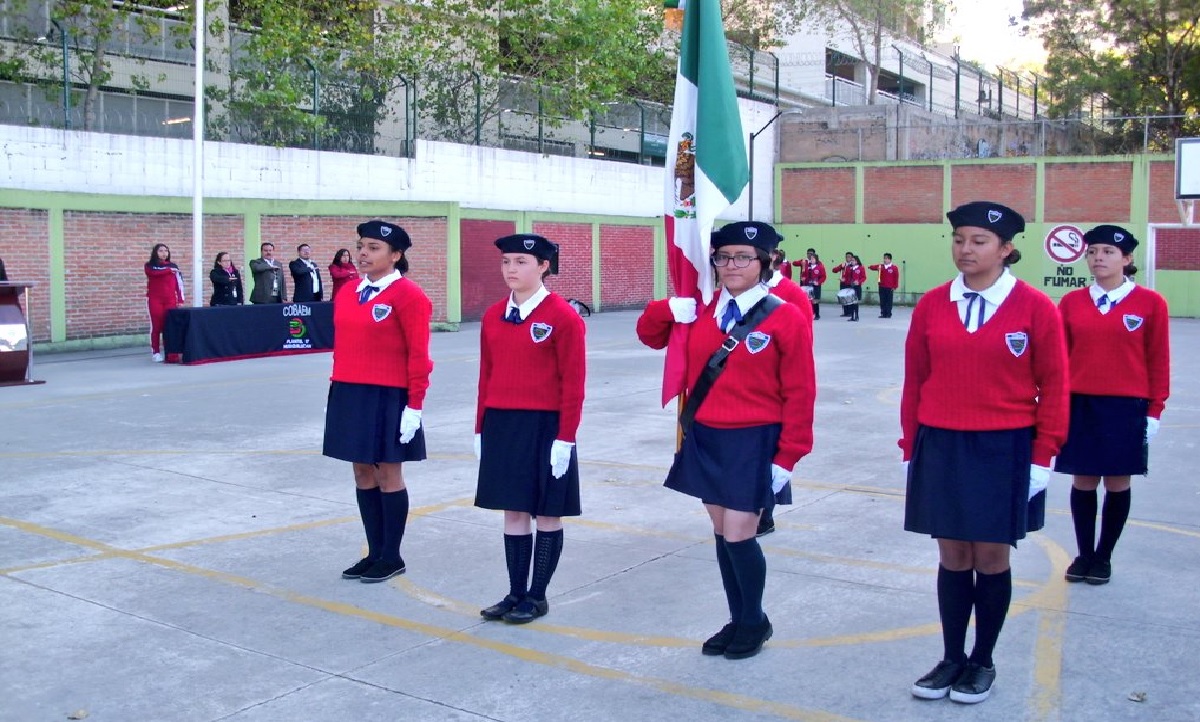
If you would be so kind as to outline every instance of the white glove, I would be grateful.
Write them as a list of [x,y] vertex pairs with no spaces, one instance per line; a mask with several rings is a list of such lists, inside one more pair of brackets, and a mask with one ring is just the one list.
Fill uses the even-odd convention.
[[477,460],[481,460],[482,442],[481,434],[474,434],[474,453]]
[[1050,475],[1050,471],[1049,467],[1032,464],[1030,471],[1030,483],[1028,497],[1030,500],[1038,493],[1046,489],[1048,485]]
[[671,297],[668,302],[673,315],[674,321],[678,323],[691,323],[697,320],[696,301],[694,298],[684,297]]
[[902,470],[901,474],[903,479],[907,481],[909,473],[910,461],[902,461],[901,464]]
[[553,441],[550,453],[551,473],[554,478],[560,478],[567,472],[570,462],[574,443],[556,439]]
[[778,494],[791,479],[792,472],[776,464],[772,464],[771,469],[771,473],[772,491]]
[[1149,443],[1158,432],[1160,425],[1160,420],[1152,417],[1146,417],[1146,423],[1147,421],[1145,436],[1145,443]]
[[422,411],[415,409],[406,406],[403,410],[400,422],[398,441],[402,444],[408,444],[414,437],[416,432],[421,426]]

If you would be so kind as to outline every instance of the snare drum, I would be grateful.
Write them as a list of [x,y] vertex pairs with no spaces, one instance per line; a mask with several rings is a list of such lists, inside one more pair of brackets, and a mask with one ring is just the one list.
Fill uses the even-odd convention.
[[853,288],[846,288],[838,291],[837,298],[840,305],[845,306],[854,305],[860,302],[859,301]]
[[815,288],[811,285],[802,285],[801,287],[804,291],[807,297],[810,302],[815,299]]

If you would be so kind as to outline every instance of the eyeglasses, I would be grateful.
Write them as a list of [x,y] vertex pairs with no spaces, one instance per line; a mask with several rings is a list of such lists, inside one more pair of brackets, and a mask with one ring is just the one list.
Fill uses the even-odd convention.
[[711,257],[713,265],[717,267],[726,267],[732,260],[734,268],[745,268],[749,266],[752,261],[757,260],[757,256],[746,254],[731,255],[723,253],[714,253]]

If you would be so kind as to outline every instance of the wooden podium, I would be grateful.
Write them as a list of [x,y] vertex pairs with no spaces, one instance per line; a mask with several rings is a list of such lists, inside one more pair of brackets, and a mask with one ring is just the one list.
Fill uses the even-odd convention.
[[21,297],[24,296],[24,308],[28,308],[28,292],[35,284],[28,282],[18,282],[0,281],[0,386],[4,386],[45,383],[32,379],[32,335],[29,322],[22,309]]

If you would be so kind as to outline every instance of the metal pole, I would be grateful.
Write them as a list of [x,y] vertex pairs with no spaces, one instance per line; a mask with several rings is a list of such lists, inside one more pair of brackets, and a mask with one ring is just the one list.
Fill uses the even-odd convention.
[[204,71],[206,28],[204,2],[195,2],[195,81],[193,124],[193,196],[192,223],[192,306],[203,306],[203,217],[203,205],[205,101]]
[[897,48],[896,50],[899,56],[899,82],[897,94],[898,104],[899,105],[903,103],[904,80],[904,53]]
[[646,134],[646,118],[645,107],[635,99],[632,102],[639,108],[639,134],[638,165],[644,165],[644,150]]
[[56,28],[61,40],[63,88],[64,128],[70,130],[72,126],[70,111],[70,86],[69,63],[69,36],[67,30],[58,20],[51,18],[50,22]]
[[927,93],[929,98],[929,110],[933,112],[933,81],[934,77],[933,68],[933,63],[926,58],[926,60],[929,64],[929,81],[927,89]]
[[753,199],[754,197],[754,157],[755,159],[754,147],[755,139],[776,121],[779,117],[783,115],[785,111],[779,110],[772,118],[757,131],[750,133],[749,138],[748,191],[748,215],[747,220],[753,221],[754,209]]
[[1032,72],[1033,78],[1033,119],[1037,120],[1039,108],[1038,100],[1039,80],[1038,74]]
[[319,130],[320,108],[319,83],[319,74],[315,64],[311,58],[304,56],[302,59],[307,63],[311,70],[313,90],[312,91],[312,99],[314,120],[313,135],[313,144],[314,150],[320,150],[320,137]]
[[[471,69],[470,72],[474,78],[475,102],[475,124],[474,145],[478,146],[481,142],[481,79],[479,73]],[[593,125],[593,146],[594,144],[594,123]]]
[[961,86],[961,59],[958,51],[956,49],[955,58],[956,65],[955,80],[955,112],[954,114],[956,119],[960,118]]

